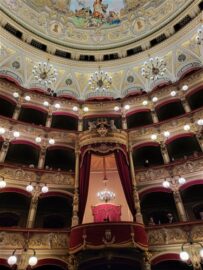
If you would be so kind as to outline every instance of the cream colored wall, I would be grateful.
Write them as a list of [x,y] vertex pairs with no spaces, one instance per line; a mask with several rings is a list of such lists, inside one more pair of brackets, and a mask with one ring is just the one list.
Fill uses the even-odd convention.
[[[97,197],[96,193],[104,188],[103,179],[104,175],[102,167],[102,158],[93,156],[92,158],[89,185],[88,195],[87,202],[85,210],[84,218],[83,219],[83,223],[89,223],[93,222],[93,218],[91,206],[101,204],[101,202]],[[109,166],[114,158],[115,157],[110,156],[109,159],[106,156],[107,172],[107,177],[109,181],[108,181],[107,185],[108,189],[116,193],[116,198],[111,202],[121,206],[121,221],[132,221],[133,219],[131,214],[123,191],[121,182],[116,168],[112,168],[112,166]],[[98,170],[92,169],[93,168],[96,163],[98,167]],[[108,168],[111,167],[111,169]]]

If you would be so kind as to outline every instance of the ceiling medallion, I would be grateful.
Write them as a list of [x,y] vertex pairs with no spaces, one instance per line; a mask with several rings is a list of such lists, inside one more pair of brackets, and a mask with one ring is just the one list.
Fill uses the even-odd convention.
[[49,86],[55,82],[56,82],[57,77],[58,75],[57,70],[49,63],[49,59],[48,62],[40,62],[36,65],[34,65],[32,72],[36,81],[41,84],[45,86],[45,87],[49,85]]
[[203,23],[198,30],[197,33],[196,40],[198,45],[201,45],[203,42]]
[[12,64],[12,67],[16,69],[19,69],[20,67],[20,63],[18,61],[14,61]]
[[72,85],[72,81],[69,77],[67,80],[66,78],[66,85],[69,85],[67,86]]
[[109,76],[107,72],[102,71],[99,66],[99,71],[95,71],[91,76],[89,80],[89,84],[92,90],[97,91],[105,91],[110,88],[110,87],[112,83],[112,77]]
[[134,77],[130,75],[130,76],[127,77],[127,82],[129,83],[133,83],[134,81]]
[[155,57],[155,58],[152,57],[149,59],[150,60],[145,62],[142,68],[142,76],[146,78],[147,79],[151,80],[155,80],[159,79],[163,77],[166,71],[166,63],[164,59],[159,57]]

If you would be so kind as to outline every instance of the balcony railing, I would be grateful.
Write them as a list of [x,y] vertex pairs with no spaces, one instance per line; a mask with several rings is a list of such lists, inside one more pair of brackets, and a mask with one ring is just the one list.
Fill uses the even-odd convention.
[[143,225],[138,223],[121,222],[119,223],[97,223],[85,224],[77,226],[72,228],[70,235],[70,252],[73,253],[77,252],[83,249],[101,249],[107,247],[116,248],[120,248],[125,247],[132,248],[137,247],[138,249],[145,250],[148,246],[146,233]]

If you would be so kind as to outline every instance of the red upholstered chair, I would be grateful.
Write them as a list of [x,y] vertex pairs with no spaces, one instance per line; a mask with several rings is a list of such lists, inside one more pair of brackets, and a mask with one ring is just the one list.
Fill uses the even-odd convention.
[[101,204],[94,206],[92,206],[92,213],[94,218],[94,222],[118,222],[122,219],[120,219],[121,215],[121,205],[119,205],[104,203],[106,204]]

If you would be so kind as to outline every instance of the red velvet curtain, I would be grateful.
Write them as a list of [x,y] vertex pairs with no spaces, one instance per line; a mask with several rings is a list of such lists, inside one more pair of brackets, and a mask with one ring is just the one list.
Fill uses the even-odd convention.
[[119,149],[115,150],[114,152],[117,166],[119,175],[121,180],[122,185],[125,195],[127,202],[133,216],[134,217],[135,215],[135,211],[133,195],[132,183],[131,178],[129,165],[127,153],[126,148],[127,147],[123,146],[122,147],[123,150]]
[[[135,210],[133,196],[132,184],[129,165],[127,153],[126,148],[123,144],[123,146],[119,145],[119,147],[115,149],[116,148],[112,149],[112,144],[108,151],[105,154],[114,153],[119,175],[121,180],[122,185],[128,205],[130,209],[133,216],[134,218],[135,214]],[[79,215],[80,223],[82,223],[83,218],[85,210],[87,200],[89,185],[90,170],[91,160],[91,153],[92,151],[96,154],[100,155],[104,155],[104,154],[96,151],[92,150],[88,150],[89,146],[84,146],[81,150],[80,161],[79,184]]]
[[81,224],[82,222],[85,210],[87,200],[89,184],[90,169],[91,161],[91,153],[88,149],[87,151],[87,147],[83,147],[81,150],[80,161],[79,181],[79,219]]

